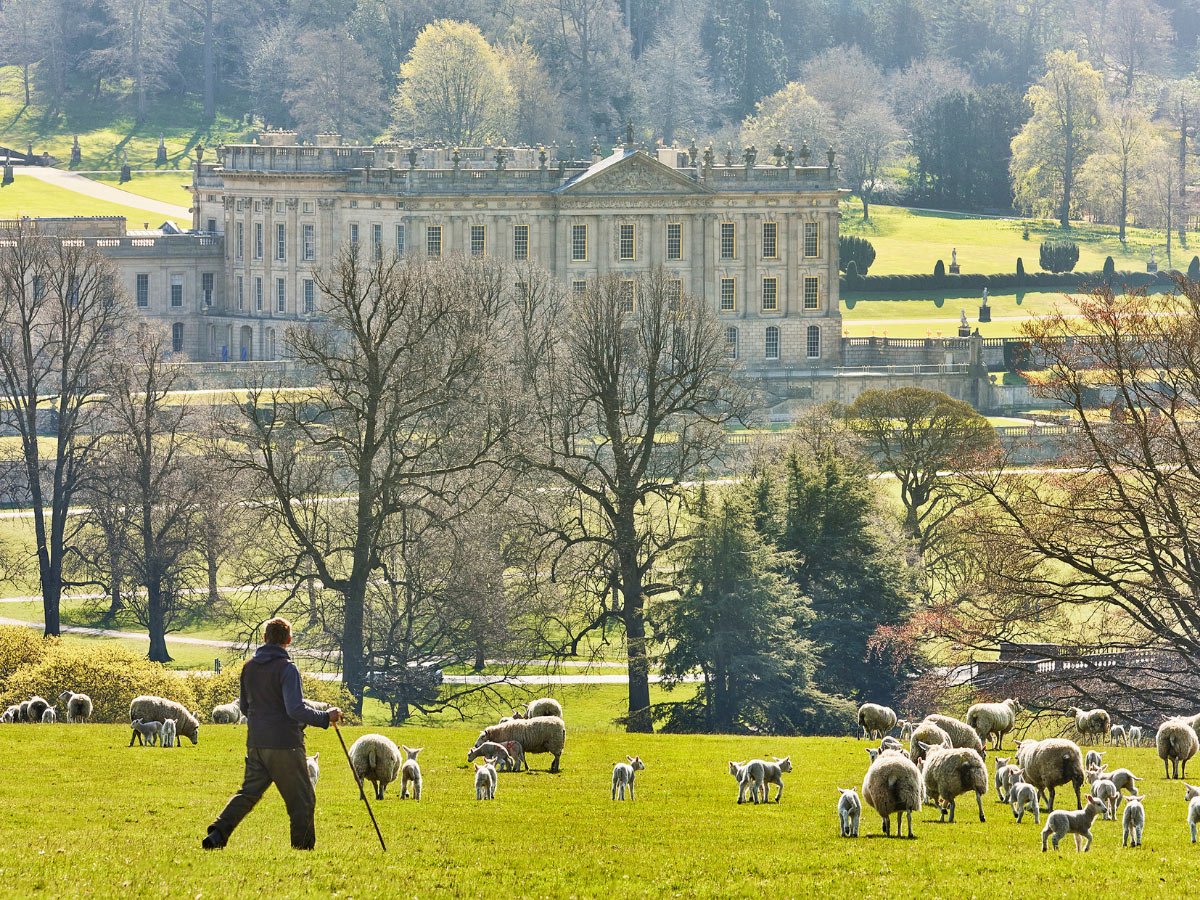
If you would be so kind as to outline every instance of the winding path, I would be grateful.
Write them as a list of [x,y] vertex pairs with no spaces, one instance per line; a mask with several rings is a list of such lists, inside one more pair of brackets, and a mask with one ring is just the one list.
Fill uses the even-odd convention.
[[29,166],[20,168],[17,174],[35,178],[53,186],[85,195],[97,200],[142,210],[175,219],[191,220],[191,214],[188,208],[152,199],[87,178],[79,174],[55,168]]

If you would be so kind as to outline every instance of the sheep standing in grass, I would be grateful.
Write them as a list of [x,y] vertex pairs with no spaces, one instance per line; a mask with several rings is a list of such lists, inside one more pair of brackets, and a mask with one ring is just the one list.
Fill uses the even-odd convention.
[[29,709],[30,701],[28,700],[24,700],[18,706],[18,710],[17,721],[22,722],[29,722]]
[[1040,824],[1040,805],[1038,799],[1037,789],[1026,781],[1016,780],[1010,787],[1006,799],[1011,806],[1017,823],[1020,824],[1026,811],[1031,810],[1035,817],[1035,823]]
[[978,732],[968,724],[952,717],[934,714],[926,717],[925,722],[934,724],[947,734],[950,738],[954,748],[974,749],[983,758],[987,757],[984,746]]
[[311,756],[306,756],[306,767],[311,784],[315,787],[319,780],[320,775],[319,756],[319,752]]
[[1122,818],[1122,827],[1123,833],[1122,846],[1127,846],[1131,844],[1135,847],[1141,847],[1145,820],[1145,811],[1140,797],[1129,797]]
[[753,785],[754,789],[752,796],[753,803],[759,803],[760,792],[762,795],[762,801],[766,802],[765,786],[763,786],[761,775],[756,778],[752,775],[748,779],[746,770],[751,764],[747,762],[728,761],[728,773],[733,776],[739,785],[738,804],[742,804],[747,790]]
[[401,756],[399,748],[388,738],[379,734],[372,733],[360,736],[351,746],[350,751],[351,764],[358,779],[369,781],[373,784],[377,800],[383,801],[386,787],[400,776]]
[[1186,778],[1186,764],[1200,749],[1200,745],[1196,733],[1186,720],[1175,718],[1166,720],[1160,725],[1156,735],[1156,744],[1158,756],[1163,760],[1166,778]]
[[239,700],[235,700],[228,703],[219,705],[214,707],[211,712],[211,719],[214,724],[236,724],[242,719],[242,713]]
[[57,722],[57,713],[55,708],[52,705],[42,712],[41,723],[43,724],[53,724]]
[[1197,843],[1197,825],[1200,824],[1200,788],[1185,784],[1185,798],[1188,802],[1187,817],[1190,832],[1191,840],[1193,844]]
[[128,746],[133,747],[135,740],[141,746],[154,746],[158,741],[162,726],[160,722],[155,721],[147,722],[137,719],[131,722],[131,738]]
[[1094,738],[1101,741],[1109,734],[1111,727],[1111,718],[1108,712],[1099,708],[1084,711],[1074,706],[1067,708],[1064,713],[1066,717],[1074,719],[1076,728],[1082,739]]
[[74,724],[85,724],[93,712],[93,702],[87,694],[66,692],[70,695],[65,702],[65,708],[67,721]]
[[[1042,829],[1042,851],[1047,852],[1047,838],[1052,837],[1054,849],[1058,850],[1060,840],[1068,834],[1074,835],[1077,851],[1087,852],[1090,848],[1092,841],[1091,827],[1095,817],[1104,811],[1103,805],[1089,794],[1087,806],[1077,811],[1054,810],[1050,812],[1046,826]],[[1086,839],[1086,845],[1081,847],[1081,838]]]
[[561,704],[556,700],[552,698],[541,698],[528,702],[525,714],[525,719],[532,719],[540,717],[557,717],[563,720],[563,710]]
[[792,772],[792,766],[789,756],[784,758],[772,757],[772,761],[754,760],[747,764],[746,770],[751,773],[752,777],[761,778],[758,783],[761,789],[764,803],[769,802],[769,786],[773,784],[778,788],[774,803],[780,803],[783,790],[782,774]]
[[624,801],[627,787],[630,801],[634,800],[634,788],[636,773],[645,769],[644,763],[639,756],[627,756],[624,763],[619,762],[614,764],[612,776],[612,797],[614,801],[618,799]]
[[477,739],[477,745],[487,741],[503,744],[508,741],[516,741],[520,743],[525,753],[550,753],[554,757],[549,771],[556,774],[559,770],[561,755],[565,745],[565,725],[562,719],[556,716],[542,716],[521,720],[515,720],[487,727]]
[[406,757],[401,768],[401,799],[406,799],[411,786],[414,801],[420,801],[421,797],[423,781],[421,772],[417,757],[423,748],[412,748],[401,745]]
[[468,750],[467,757],[467,762],[471,762],[478,758],[482,757],[496,765],[498,769],[510,765],[512,761],[505,745],[491,741],[485,741]]
[[43,714],[50,706],[49,702],[40,696],[34,696],[28,701],[27,714],[27,721],[34,723],[41,723]]
[[1127,730],[1125,726],[1113,724],[1110,729],[1110,740],[1114,746],[1128,745],[1127,736]]
[[140,719],[146,722],[155,721],[162,723],[168,718],[174,718],[176,722],[178,735],[188,737],[193,744],[198,744],[199,720],[181,704],[161,697],[143,695],[135,698],[130,705],[130,720]]
[[1018,759],[1026,759],[1021,767],[1025,780],[1037,788],[1040,796],[1045,797],[1048,811],[1053,809],[1056,788],[1071,783],[1077,799],[1077,807],[1082,807],[1080,791],[1085,779],[1085,772],[1082,751],[1073,741],[1060,738],[1052,738],[1036,742],[1027,752],[1025,742],[1018,750]]
[[1105,807],[1103,817],[1105,821],[1115,820],[1117,808],[1120,804],[1122,795],[1115,785],[1107,779],[1101,778],[1093,782],[1091,786],[1091,795]]
[[901,720],[897,722],[900,730],[899,735],[900,740],[909,740],[918,723],[913,722],[909,720]]
[[476,796],[477,800],[494,800],[495,796],[497,777],[495,766],[490,761],[480,765],[476,764],[475,782]]
[[174,719],[167,719],[162,725],[160,735],[160,745],[165,748],[170,748],[175,746],[177,739],[177,726]]
[[1144,739],[1142,726],[1129,726],[1127,734],[1127,745],[1132,747],[1141,746]]
[[981,703],[970,706],[965,722],[983,739],[994,738],[993,749],[997,750],[1001,749],[1004,736],[1014,729],[1016,713],[1022,708],[1018,701],[1010,698],[998,703]]
[[858,709],[858,721],[862,729],[862,738],[881,738],[895,726],[897,721],[897,715],[891,708],[873,703],[865,703]]
[[948,811],[950,824],[954,822],[957,796],[973,791],[976,795],[980,821],[986,821],[981,797],[988,792],[987,771],[983,759],[973,750],[965,748],[954,748],[932,747],[925,745],[922,749],[925,756],[923,778],[926,796],[935,802],[941,812],[941,819],[945,822]]
[[1103,767],[1088,769],[1088,779],[1091,784],[1099,780],[1106,779],[1110,781],[1120,790],[1126,790],[1135,795],[1139,794],[1136,783],[1138,779],[1129,769],[1122,768],[1109,772]]
[[1094,750],[1090,750],[1086,753],[1085,760],[1085,765],[1088,769],[1101,767],[1104,764],[1102,758],[1105,753]]
[[16,705],[10,705],[0,716],[0,722],[7,723],[15,723],[19,715],[19,707]]
[[995,770],[995,786],[997,790],[1000,802],[1004,802],[1012,783],[1020,777],[1020,768],[1010,762],[1011,758],[997,758]]
[[510,771],[519,772],[524,769],[528,770],[528,764],[525,758],[524,749],[518,741],[506,741],[502,745],[506,751],[510,760],[509,767]]
[[950,736],[938,726],[930,722],[926,721],[921,723],[912,733],[910,743],[909,755],[914,763],[918,763],[925,757],[920,748],[922,744],[930,746],[938,746],[948,748],[953,746]]
[[840,833],[842,837],[858,837],[861,812],[861,801],[855,789],[844,789],[838,788],[840,796],[837,808],[840,822]]
[[897,753],[885,753],[872,763],[865,776],[862,788],[862,799],[881,816],[883,833],[890,834],[890,815],[896,814],[896,836],[900,838],[902,818],[907,815],[908,837],[913,839],[912,824],[912,813],[920,810],[924,800],[923,782],[920,771],[913,762]]

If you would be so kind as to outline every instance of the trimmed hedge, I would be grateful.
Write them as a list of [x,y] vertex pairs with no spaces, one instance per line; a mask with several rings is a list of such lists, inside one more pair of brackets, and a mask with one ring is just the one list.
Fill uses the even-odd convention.
[[[1067,273],[1024,272],[1018,273],[944,275],[940,276],[923,274],[862,276],[853,279],[841,278],[842,291],[860,293],[934,291],[987,288],[991,290],[1019,288],[1080,288],[1104,284],[1108,281],[1103,272],[1073,272]],[[1116,286],[1145,287],[1156,284],[1170,284],[1172,272],[1163,270],[1156,274],[1143,272],[1115,272],[1110,281]]]
[[1079,250],[1076,243],[1069,241],[1045,241],[1040,246],[1040,265],[1042,269],[1056,273],[1065,273],[1073,270],[1079,259]]

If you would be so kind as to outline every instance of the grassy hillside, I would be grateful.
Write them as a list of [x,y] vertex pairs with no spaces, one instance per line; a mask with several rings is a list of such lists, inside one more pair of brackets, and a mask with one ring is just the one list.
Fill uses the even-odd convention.
[[[125,216],[129,228],[141,228],[147,221],[152,228],[160,225],[167,217],[161,214],[111,203],[45,183],[35,178],[23,175],[18,171],[12,184],[0,189],[0,218],[78,216]],[[172,219],[183,227],[191,227],[190,218],[176,217]]]
[[192,178],[190,170],[176,170],[160,173],[136,172],[132,174],[132,180],[123,184],[119,184],[119,172],[107,172],[83,173],[94,180],[137,195],[186,208],[191,205],[191,195],[186,189],[191,184]]
[[[963,797],[955,825],[941,824],[930,806],[914,816],[915,841],[883,839],[878,816],[865,809],[858,840],[837,836],[835,786],[859,786],[867,762],[862,743],[851,739],[635,736],[592,731],[574,724],[568,707],[568,737],[560,775],[547,774],[549,756],[531,756],[532,773],[502,774],[495,802],[477,802],[465,753],[476,737],[475,728],[383,729],[395,742],[423,747],[424,796],[420,803],[399,800],[396,784],[374,808],[390,851],[382,855],[334,733],[309,730],[309,752],[320,752],[316,851],[290,852],[283,804],[271,790],[221,852],[202,852],[198,840],[241,779],[244,729],[202,726],[199,745],[169,751],[126,747],[129,732],[122,726],[1,726],[0,844],[15,849],[1,865],[6,894],[68,896],[239,896],[257,893],[270,882],[272,896],[393,896],[455,896],[622,897],[675,895],[709,897],[842,896],[882,882],[915,896],[1076,897],[1083,889],[1100,896],[1156,895],[1166,884],[1187,885],[1200,873],[1200,854],[1188,843],[1182,785],[1164,781],[1153,750],[1111,750],[1107,759],[1144,775],[1148,824],[1143,849],[1121,849],[1119,822],[1096,822],[1092,853],[1041,853],[1039,828],[1029,817],[1019,826],[993,793],[984,800],[988,822],[979,823],[972,800]],[[727,759],[790,753],[799,770],[788,776],[782,804],[738,806]],[[609,798],[612,763],[633,752],[643,756],[648,768],[637,776],[637,801],[614,804]],[[346,729],[347,743],[364,729]]]

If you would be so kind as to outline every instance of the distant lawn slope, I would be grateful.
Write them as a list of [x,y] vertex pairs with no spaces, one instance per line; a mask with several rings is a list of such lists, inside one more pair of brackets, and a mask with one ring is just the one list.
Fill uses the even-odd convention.
[[185,170],[157,173],[136,172],[132,174],[132,180],[124,184],[119,183],[119,171],[107,172],[80,172],[89,178],[113,187],[147,198],[184,207],[191,206],[191,196],[186,189],[191,183],[192,178],[190,170]]
[[[139,229],[147,222],[152,227],[160,226],[167,216],[111,203],[58,187],[21,174],[19,169],[12,184],[0,189],[0,218],[96,216],[120,216],[126,218],[129,228]],[[172,218],[181,227],[191,227],[190,221],[185,218]]]

